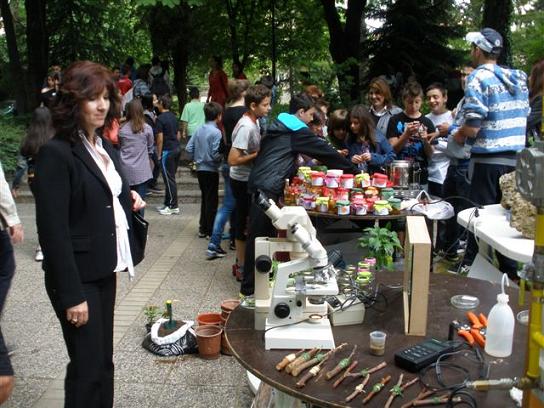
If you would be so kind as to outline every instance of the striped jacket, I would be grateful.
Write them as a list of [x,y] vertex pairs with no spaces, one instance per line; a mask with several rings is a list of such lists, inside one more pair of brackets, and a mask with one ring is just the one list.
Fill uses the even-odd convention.
[[494,64],[483,64],[473,71],[468,78],[465,93],[464,116],[466,125],[481,128],[473,142],[472,153],[483,154],[518,151],[525,147],[525,138],[527,117],[529,113],[527,78],[526,74],[519,70],[507,69]]

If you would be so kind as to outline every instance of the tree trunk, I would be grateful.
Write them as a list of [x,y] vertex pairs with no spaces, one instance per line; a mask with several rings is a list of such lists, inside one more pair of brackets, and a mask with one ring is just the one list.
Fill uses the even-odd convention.
[[498,60],[499,64],[508,66],[512,66],[511,41],[511,29],[510,29],[512,18],[513,8],[513,4],[512,0],[485,0],[482,21],[482,27],[489,27],[494,29],[502,35],[504,43],[503,50]]
[[15,84],[16,109],[19,114],[26,113],[27,111],[27,104],[25,88],[25,78],[24,71],[21,64],[20,57],[16,40],[16,36],[13,22],[13,18],[11,10],[9,6],[8,0],[0,0],[0,13],[2,17],[6,38],[9,62],[9,70],[11,79]]
[[25,0],[26,20],[27,25],[26,29],[27,39],[28,71],[28,78],[29,100],[31,108],[37,106],[39,101],[39,94],[48,70],[48,56],[49,40],[46,25],[46,0]]
[[333,60],[337,66],[337,75],[340,89],[340,93],[343,103],[348,104],[359,100],[359,61],[360,57],[359,52],[361,32],[361,20],[367,1],[365,0],[348,0],[346,12],[346,23],[342,24],[335,2],[330,0],[321,0],[330,36],[329,49]]

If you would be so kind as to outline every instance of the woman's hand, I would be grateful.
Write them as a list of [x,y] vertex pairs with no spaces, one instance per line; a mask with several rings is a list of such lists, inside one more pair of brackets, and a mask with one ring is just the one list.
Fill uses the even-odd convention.
[[339,154],[345,157],[347,157],[349,153],[348,149],[340,149],[342,150],[337,150]]
[[358,164],[363,163],[362,155],[353,155],[351,161],[353,162],[351,163]]
[[88,305],[86,301],[73,307],[66,309],[66,319],[73,325],[78,328],[86,324],[87,324],[89,316],[88,311]]
[[366,162],[371,160],[371,153],[367,152],[364,153],[360,156],[362,160],[362,161]]
[[131,189],[132,206],[132,210],[134,211],[138,211],[146,206],[146,203],[142,198],[136,191],[132,190]]

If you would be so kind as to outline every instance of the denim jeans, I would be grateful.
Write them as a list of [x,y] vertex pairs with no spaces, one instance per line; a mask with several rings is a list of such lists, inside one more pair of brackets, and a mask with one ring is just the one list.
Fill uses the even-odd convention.
[[[149,181],[143,183],[135,185],[130,186],[130,189],[136,191],[144,201],[147,194],[148,184]],[[142,209],[138,211],[141,216],[144,217],[144,208],[142,208]]]
[[228,164],[224,163],[222,167],[222,172],[224,180],[224,194],[222,206],[218,210],[215,217],[212,234],[208,246],[209,249],[214,249],[220,246],[221,240],[225,225],[229,219],[235,207],[235,200],[231,189]]

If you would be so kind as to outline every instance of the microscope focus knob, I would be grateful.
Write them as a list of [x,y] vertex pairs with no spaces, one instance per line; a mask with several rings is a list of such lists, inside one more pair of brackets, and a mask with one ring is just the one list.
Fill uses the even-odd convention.
[[288,317],[290,313],[290,307],[285,303],[280,303],[275,306],[274,311],[275,315],[279,318],[283,318],[281,319]]
[[262,273],[269,273],[272,267],[272,261],[270,257],[266,255],[261,255],[256,258],[255,262],[255,266],[258,271]]

